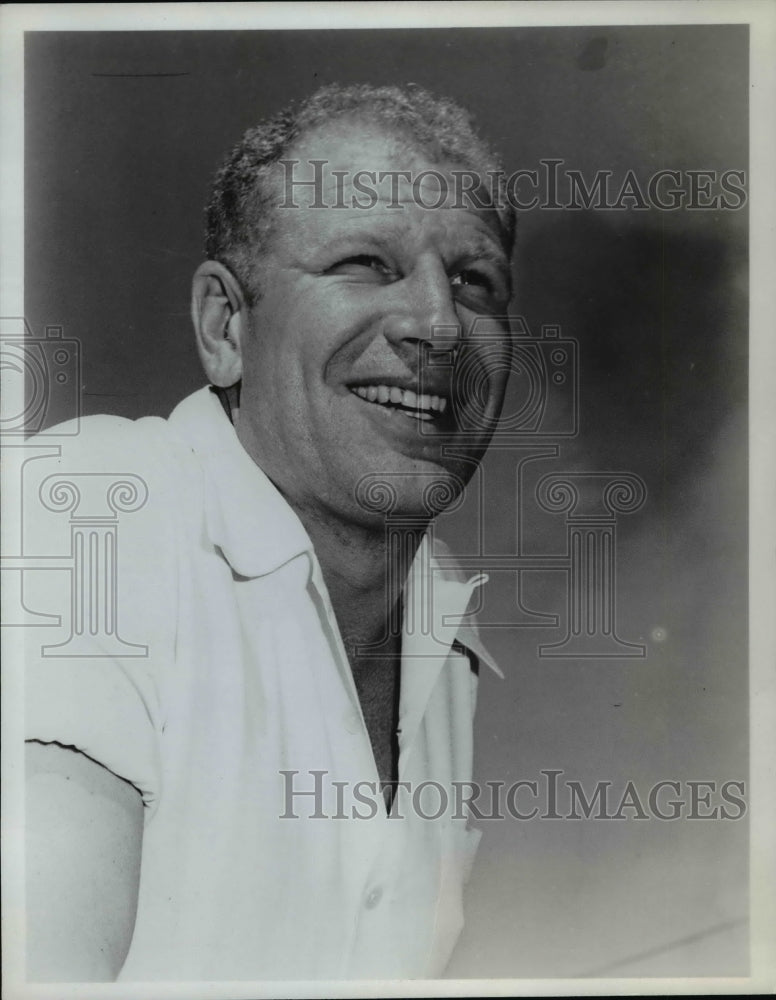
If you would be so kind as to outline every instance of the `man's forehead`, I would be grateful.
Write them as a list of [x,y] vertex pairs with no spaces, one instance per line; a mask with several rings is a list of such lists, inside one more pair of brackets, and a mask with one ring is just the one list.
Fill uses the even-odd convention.
[[308,183],[295,185],[295,191],[308,194],[304,201],[312,203],[316,192],[309,182],[315,181],[330,193],[351,189],[363,192],[365,188],[376,190],[381,200],[409,202],[413,199],[431,207],[440,200],[440,186],[451,187],[451,181],[456,173],[466,172],[470,178],[479,177],[477,171],[467,170],[441,156],[436,157],[408,137],[402,137],[367,126],[353,125],[315,133],[296,145],[280,164],[283,178]]
[[365,170],[396,169],[414,169],[420,163],[440,158],[428,152],[420,141],[394,127],[378,122],[371,122],[361,117],[338,119],[310,130],[298,138],[291,148],[288,156],[308,161],[319,159],[325,159],[333,169]]
[[440,238],[464,239],[473,252],[479,248],[485,256],[502,257],[500,224],[495,210],[481,207],[472,196],[484,179],[454,163],[434,160],[416,141],[368,123],[337,122],[304,136],[275,167],[276,222],[280,221],[279,230],[289,232],[315,218],[320,213],[336,215],[336,228],[362,234],[369,231],[399,238],[406,229],[420,220],[428,231],[434,230]]
[[381,249],[399,255],[434,246],[449,258],[466,257],[484,259],[503,267],[508,267],[509,259],[503,247],[498,219],[495,212],[475,211],[468,208],[447,206],[428,208],[418,206],[415,197],[393,199],[387,195],[380,197],[370,208],[360,209],[350,204],[346,192],[342,204],[313,207],[302,200],[295,208],[281,207],[274,212],[273,244],[290,246],[302,240],[308,248],[326,248],[331,251],[359,248],[358,253]]
[[[433,210],[414,212],[403,205],[397,210],[380,205],[367,212],[350,209],[337,213],[336,224],[321,228],[321,237],[332,250],[358,242],[366,246],[371,244],[377,249],[412,249],[416,235],[421,242],[431,242],[441,247],[445,246],[462,256],[476,256],[499,264],[508,262],[496,234],[474,213],[461,210]],[[315,210],[308,210],[307,219],[315,219]],[[293,236],[294,226],[285,227],[285,232]]]

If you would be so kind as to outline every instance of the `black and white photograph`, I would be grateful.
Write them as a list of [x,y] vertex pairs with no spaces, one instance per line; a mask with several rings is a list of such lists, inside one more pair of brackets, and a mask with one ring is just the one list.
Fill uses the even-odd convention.
[[776,12],[772,3],[225,4],[7,5],[0,14],[3,41],[2,542],[4,961],[8,997],[269,997],[766,993],[776,987],[774,897],[774,328],[774,84]]

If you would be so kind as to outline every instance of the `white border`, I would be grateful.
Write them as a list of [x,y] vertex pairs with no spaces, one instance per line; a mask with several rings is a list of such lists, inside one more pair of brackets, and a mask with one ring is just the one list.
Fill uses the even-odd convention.
[[[751,211],[750,504],[750,644],[752,969],[749,979],[591,979],[445,980],[398,983],[221,983],[25,985],[22,981],[20,809],[21,781],[17,748],[21,737],[19,677],[8,666],[18,648],[18,637],[4,633],[3,765],[3,884],[5,997],[22,998],[201,998],[411,996],[507,996],[771,993],[776,989],[776,810],[774,792],[776,785],[776,670],[774,664],[776,605],[776,478],[774,471],[776,452],[776,332],[772,318],[776,315],[776,134],[772,123],[776,101],[776,6],[768,0],[684,0],[594,3],[593,2],[367,3],[113,4],[10,4],[0,8],[0,215],[3,237],[3,265],[0,275],[0,315],[23,316],[23,31],[28,30],[217,30],[240,29],[448,27],[749,23],[751,35],[751,127],[750,202]],[[6,521],[13,523],[12,497],[5,493]]]

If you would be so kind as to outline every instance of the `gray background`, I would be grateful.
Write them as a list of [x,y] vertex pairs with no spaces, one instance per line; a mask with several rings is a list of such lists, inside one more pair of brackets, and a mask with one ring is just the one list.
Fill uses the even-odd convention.
[[[81,342],[83,413],[167,414],[179,399],[202,384],[188,317],[189,279],[201,256],[203,209],[210,177],[225,150],[261,116],[329,81],[417,82],[466,103],[511,169],[538,167],[540,158],[557,158],[590,177],[600,168],[620,179],[632,168],[644,183],[657,169],[747,170],[747,30],[745,26],[294,32],[35,33],[26,35],[26,316],[36,336],[53,323]],[[745,780],[747,776],[746,547],[747,211],[531,211],[521,215],[516,266],[517,308],[537,334],[542,324],[557,324],[580,344],[580,432],[543,471],[626,470],[642,476],[650,494],[642,510],[618,522],[618,632],[647,646],[645,659],[542,660],[536,646],[562,637],[549,629],[498,629],[484,635],[506,673],[505,681],[481,674],[475,770],[480,781],[541,779],[540,770],[556,767],[591,791],[603,779],[621,791],[630,778],[644,797],[657,780]],[[747,973],[747,820],[509,821],[487,823],[468,892],[467,926],[450,971],[457,976],[739,975]],[[440,520],[440,532],[471,553],[474,523],[483,523],[489,552],[515,551],[514,453],[493,451],[485,463],[486,500]],[[534,517],[526,497],[523,514],[532,552],[554,553],[565,546],[563,518]],[[560,573],[539,573],[526,583],[530,607],[562,614],[565,597]],[[484,611],[491,620],[509,621],[514,609],[514,578],[492,572]],[[52,394],[47,423],[69,416],[67,401]]]

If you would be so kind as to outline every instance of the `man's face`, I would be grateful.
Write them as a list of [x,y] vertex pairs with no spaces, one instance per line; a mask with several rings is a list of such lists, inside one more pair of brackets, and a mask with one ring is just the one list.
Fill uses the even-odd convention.
[[[377,184],[378,203],[370,208],[351,207],[351,197],[370,202],[353,184],[356,171],[411,171],[412,178],[434,166],[445,174],[450,166],[431,164],[390,137],[361,125],[320,131],[302,141],[288,158],[298,160],[293,179],[312,179],[311,159],[326,160],[321,191],[296,186],[293,199],[299,207],[277,208],[270,250],[258,274],[261,296],[251,310],[251,328],[244,348],[238,436],[250,454],[294,506],[358,523],[370,520],[356,494],[378,476],[396,493],[395,513],[422,515],[428,508],[429,487],[456,495],[485,451],[503,403],[511,338],[505,324],[484,318],[505,314],[509,297],[509,268],[494,216],[465,207],[423,208],[418,199],[431,206],[439,199],[439,183],[432,177],[413,193],[411,180],[392,192],[390,179]],[[487,338],[472,327],[476,317],[483,317]],[[317,195],[329,208],[310,207]]]

